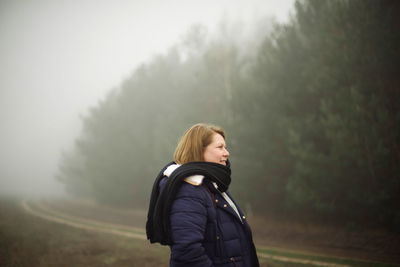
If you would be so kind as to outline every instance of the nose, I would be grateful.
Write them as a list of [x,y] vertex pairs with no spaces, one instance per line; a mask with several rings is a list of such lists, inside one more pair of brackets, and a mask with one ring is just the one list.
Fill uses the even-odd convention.
[[224,155],[227,159],[228,158],[230,154],[228,150],[225,148],[224,149]]

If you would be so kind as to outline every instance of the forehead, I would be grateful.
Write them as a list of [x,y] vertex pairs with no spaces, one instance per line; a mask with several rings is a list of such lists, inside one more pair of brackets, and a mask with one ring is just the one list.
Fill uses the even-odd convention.
[[225,143],[225,139],[220,134],[216,133],[215,133],[212,138],[212,142],[215,143]]

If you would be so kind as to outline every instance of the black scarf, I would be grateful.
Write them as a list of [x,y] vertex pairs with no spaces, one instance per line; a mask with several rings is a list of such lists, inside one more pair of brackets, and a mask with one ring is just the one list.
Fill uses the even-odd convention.
[[226,166],[217,163],[207,162],[191,162],[180,166],[169,176],[160,193],[160,188],[159,184],[164,176],[163,172],[171,165],[175,162],[170,163],[161,170],[154,183],[151,195],[146,225],[147,238],[153,243],[158,242],[163,245],[171,245],[172,243],[170,221],[170,213],[173,201],[184,179],[192,175],[201,175],[218,185],[218,190],[224,192],[228,189],[231,179],[230,175],[231,173],[229,160]]

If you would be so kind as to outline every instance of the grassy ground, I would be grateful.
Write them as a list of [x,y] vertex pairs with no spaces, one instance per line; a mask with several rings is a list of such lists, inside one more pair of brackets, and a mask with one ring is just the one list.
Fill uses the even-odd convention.
[[[260,253],[264,253],[281,256],[282,250],[286,253],[291,250],[299,258],[309,257],[318,259],[322,258],[328,262],[332,262],[331,258],[335,258],[334,262],[350,264],[353,266],[371,266],[372,262],[395,262],[400,263],[400,235],[395,233],[389,232],[384,229],[370,231],[359,229],[349,231],[348,229],[336,227],[324,224],[302,224],[298,222],[290,220],[276,220],[255,216],[249,216],[248,219],[252,228],[255,241]],[[66,214],[98,221],[101,222],[106,222],[133,227],[144,228],[146,216],[146,212],[143,210],[125,209],[112,207],[102,206],[91,201],[73,200],[51,200],[38,202],[48,209]],[[357,265],[362,261],[355,262],[347,259],[362,259],[369,262],[366,264]],[[274,248],[271,251],[260,248]],[[275,248],[282,248],[276,251]]]
[[[286,220],[275,220],[255,217],[249,219],[254,235],[256,243],[260,246],[280,248],[286,251],[290,250],[307,254],[328,255],[335,258],[340,258],[363,259],[363,261],[400,263],[400,235],[384,229],[366,230],[368,229],[356,229],[350,230],[343,227],[321,224],[309,224]],[[366,267],[372,265],[362,265]]]
[[155,245],[149,245],[148,242],[81,230],[55,223],[49,222],[25,213],[20,208],[19,203],[16,199],[0,198],[0,266],[14,267],[57,266],[61,267],[66,266],[83,266],[116,266],[120,267],[129,266],[168,266],[168,262],[169,252],[168,248]]
[[[103,233],[77,229],[66,225],[51,222],[31,215],[22,210],[20,200],[0,197],[0,266],[111,266],[168,266],[169,252],[168,248],[156,245],[151,245],[146,241]],[[291,251],[265,247],[258,247],[258,253],[270,256],[266,257],[260,257],[260,262],[262,267],[301,266],[316,266],[315,262],[319,262],[352,266],[395,266],[380,263],[368,262],[307,254]],[[313,265],[301,263],[301,260],[314,261]],[[112,214],[111,209],[104,213],[97,210],[97,214]],[[283,259],[299,259],[295,264]],[[124,222],[128,221],[132,222],[134,217],[123,218]],[[103,221],[103,218],[96,218],[96,221]],[[94,207],[88,210],[94,211]],[[85,221],[85,225],[91,223]]]
[[[158,245],[151,245],[146,241],[77,229],[66,225],[50,222],[26,213],[22,210],[19,199],[0,197],[0,266],[5,267],[62,267],[113,266],[123,267],[127,266],[154,267],[169,266],[169,248]],[[298,265],[289,265],[267,259],[261,259],[261,267],[290,266],[300,266]]]
[[[61,267],[114,266],[123,267],[127,266],[154,267],[169,266],[169,249],[163,246],[151,245],[146,241],[77,229],[66,225],[50,222],[26,213],[22,210],[19,199],[0,197],[0,266],[9,267],[55,267]],[[285,263],[269,259],[260,259],[261,267],[302,266],[312,266],[308,265]]]
[[[320,255],[296,252],[285,250],[281,250],[273,248],[258,248],[257,250],[259,255],[263,253],[280,258],[286,258],[299,260],[299,262],[292,265],[288,265],[288,262],[283,262],[279,260],[269,261],[275,266],[282,266],[280,264],[285,264],[283,266],[318,266],[316,262],[321,262],[323,264],[341,265],[345,266],[374,267],[389,267],[400,266],[400,265],[373,261],[358,260],[354,259],[346,258],[335,257],[325,256]],[[313,264],[304,264],[298,263],[302,260],[309,261],[313,261]]]

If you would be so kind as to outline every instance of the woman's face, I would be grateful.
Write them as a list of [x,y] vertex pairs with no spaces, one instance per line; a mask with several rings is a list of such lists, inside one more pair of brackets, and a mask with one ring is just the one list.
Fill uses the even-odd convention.
[[204,161],[218,163],[226,166],[226,162],[229,156],[229,153],[226,148],[226,144],[224,139],[221,135],[216,133],[217,134],[214,134],[212,138],[212,142],[206,147],[203,153],[203,155]]

